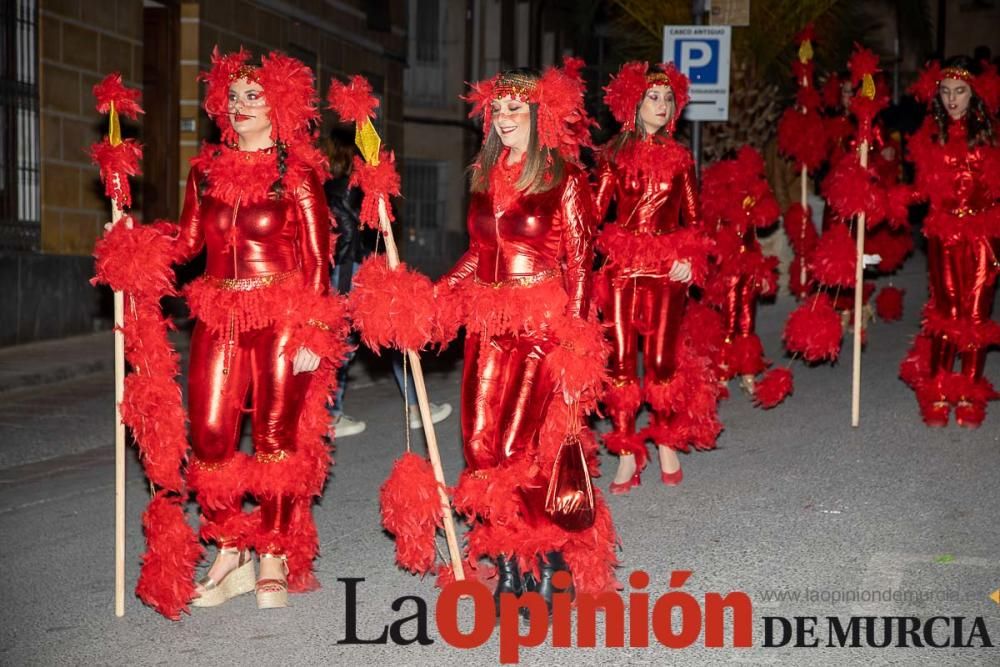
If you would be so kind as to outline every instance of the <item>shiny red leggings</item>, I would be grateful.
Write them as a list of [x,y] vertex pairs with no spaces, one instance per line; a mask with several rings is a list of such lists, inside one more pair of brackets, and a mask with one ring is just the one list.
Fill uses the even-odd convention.
[[757,294],[750,276],[736,275],[727,279],[727,289],[725,299],[722,305],[723,326],[727,337],[733,338],[754,333],[755,325]]
[[[288,349],[290,329],[269,327],[241,333],[231,343],[227,335],[215,335],[200,322],[195,327],[191,344],[188,403],[194,456],[203,464],[222,464],[237,452],[247,397],[251,402],[252,435],[255,451],[259,458],[295,452],[298,421],[312,373],[292,374],[292,364],[295,352]],[[290,519],[294,500],[290,495],[261,498],[262,531],[286,531]],[[203,508],[207,520],[220,523],[242,510],[239,506],[215,509]],[[233,486],[238,489],[244,480],[233,479]]]
[[[661,277],[642,277],[632,278],[612,277],[610,281],[612,334],[611,378],[617,384],[638,382],[638,363],[639,337],[643,337],[644,384],[664,383],[671,379],[676,369],[680,326],[687,300],[687,285]],[[612,411],[615,431],[626,433],[634,433],[636,412],[627,413]],[[653,414],[654,422],[662,422],[668,416]]]
[[461,400],[461,423],[466,463],[473,470],[496,466],[509,458],[522,454],[531,455],[537,448],[541,428],[555,391],[555,378],[546,362],[551,343],[541,338],[525,335],[506,335],[484,338],[476,333],[466,337]]
[[[963,240],[947,244],[936,238],[928,238],[928,263],[931,307],[942,317],[967,320],[976,324],[987,322],[990,318],[995,289],[996,273],[994,253],[987,239]],[[952,373],[956,355],[961,357],[962,374],[971,380],[978,380],[982,378],[987,348],[982,347],[958,350],[954,343],[936,335],[932,340],[930,368],[932,378],[940,372]]]

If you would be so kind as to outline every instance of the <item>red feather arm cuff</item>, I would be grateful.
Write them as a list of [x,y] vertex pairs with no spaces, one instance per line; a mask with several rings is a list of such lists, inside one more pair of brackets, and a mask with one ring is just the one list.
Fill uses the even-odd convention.
[[131,207],[131,191],[129,183],[129,177],[139,175],[141,171],[139,165],[142,158],[142,145],[132,139],[126,139],[117,145],[112,145],[106,136],[102,141],[92,144],[90,148],[91,162],[99,167],[101,180],[105,187],[105,195],[115,201],[120,208],[126,209]]
[[687,261],[691,263],[692,282],[697,285],[704,285],[708,275],[709,258],[714,252],[714,242],[706,235],[697,229],[684,228],[666,234],[656,235],[642,233],[636,234],[626,231],[616,224],[606,224],[601,232],[596,243],[598,250],[607,256],[616,266],[627,269],[659,271],[665,273],[669,271],[674,261]]
[[362,223],[374,229],[379,229],[378,205],[379,199],[384,198],[386,203],[386,210],[390,223],[395,219],[389,204],[390,197],[400,195],[400,177],[396,169],[394,153],[383,150],[380,154],[380,160],[378,165],[371,165],[355,155],[354,162],[354,168],[351,175],[350,183],[351,187],[360,187],[364,194],[359,217]]

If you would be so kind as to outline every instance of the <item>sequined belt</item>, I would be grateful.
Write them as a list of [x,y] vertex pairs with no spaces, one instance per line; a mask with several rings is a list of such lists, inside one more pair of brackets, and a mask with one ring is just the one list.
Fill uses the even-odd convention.
[[559,275],[559,271],[556,267],[537,274],[526,276],[518,276],[495,282],[490,282],[482,281],[478,276],[474,276],[474,283],[481,286],[492,287],[498,289],[504,287],[526,287],[536,285]]
[[301,274],[296,268],[287,272],[244,278],[221,278],[207,277],[206,281],[209,286],[220,290],[241,292],[250,291],[283,283]]

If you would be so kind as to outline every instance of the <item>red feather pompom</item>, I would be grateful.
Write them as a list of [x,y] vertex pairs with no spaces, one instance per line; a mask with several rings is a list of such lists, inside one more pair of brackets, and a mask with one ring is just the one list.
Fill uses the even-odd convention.
[[854,51],[850,57],[848,63],[848,68],[851,74],[852,83],[856,85],[860,83],[864,75],[873,75],[878,71],[879,58],[874,52],[855,43]]
[[839,160],[823,183],[823,193],[832,208],[842,219],[848,219],[863,212],[866,216],[865,226],[872,226],[884,220],[887,214],[887,201],[885,192],[878,182],[877,175],[872,168],[865,169],[849,155]]
[[866,235],[865,248],[866,253],[880,255],[881,259],[877,268],[881,273],[892,273],[901,267],[914,248],[914,243],[912,232],[908,229],[893,229],[883,225]]
[[361,209],[359,217],[362,223],[374,229],[380,229],[380,222],[378,212],[378,204],[380,199],[385,199],[387,216],[390,222],[395,220],[389,201],[390,197],[400,195],[401,180],[395,165],[394,153],[386,150],[381,150],[378,165],[371,165],[356,155],[354,159],[354,168],[351,175],[350,182],[351,187],[360,187],[364,193]]
[[755,384],[753,395],[755,404],[764,409],[769,409],[778,405],[788,396],[793,393],[794,387],[792,370],[783,367],[770,370]]
[[115,201],[121,209],[131,208],[131,191],[128,177],[137,175],[141,173],[139,165],[142,158],[142,145],[132,139],[126,139],[117,145],[112,145],[107,137],[102,141],[92,144],[90,148],[91,161],[99,167],[101,180],[104,184],[106,196]]
[[578,160],[580,147],[593,147],[589,129],[593,122],[587,114],[584,104],[585,85],[575,58],[565,58],[563,68],[549,67],[544,71],[531,96],[537,103],[537,131],[539,144],[556,151],[565,159],[574,162]]
[[786,109],[779,120],[777,132],[779,152],[793,160],[799,170],[803,165],[812,172],[826,160],[827,144],[822,117],[814,110],[809,110],[805,113],[793,107]]
[[802,29],[797,32],[793,38],[795,44],[800,45],[806,41],[814,42],[816,38],[815,33],[815,28],[814,24],[810,22],[805,25]]
[[379,99],[372,94],[373,89],[369,81],[361,75],[353,75],[346,85],[335,78],[331,79],[327,100],[330,108],[336,112],[343,122],[353,122],[359,125],[370,119],[374,119],[376,115],[375,109],[379,107]]
[[809,265],[810,275],[823,285],[832,286],[852,287],[855,283],[855,274],[857,262],[856,243],[847,226],[843,224],[834,224],[821,237],[814,251],[810,256]]
[[832,301],[826,293],[820,293],[806,300],[789,316],[783,335],[786,348],[794,354],[799,354],[808,362],[815,363],[827,360],[836,361],[839,355],[843,334],[840,316],[834,308]]
[[132,89],[123,85],[121,73],[115,72],[108,75],[100,82],[94,85],[92,91],[97,103],[96,108],[99,113],[109,113],[112,102],[118,114],[124,115],[134,120],[144,112],[140,105],[141,91],[137,89]]
[[141,600],[171,620],[180,620],[180,612],[189,613],[188,605],[195,595],[195,565],[201,557],[203,551],[194,532],[185,519],[181,497],[161,491],[156,494],[144,513],[142,521],[147,540],[147,550],[142,559],[142,565],[135,592]]
[[353,280],[353,288],[349,295],[349,302],[352,320],[364,343],[378,354],[382,348],[390,347],[400,350],[420,350],[429,343],[441,338],[436,328],[435,316],[437,309],[431,280],[401,263],[396,269],[389,269],[383,255],[372,255],[364,260]]
[[896,185],[886,189],[886,220],[890,226],[897,229],[902,228],[909,228],[909,207],[916,199],[915,193],[911,187],[907,185]]
[[442,500],[432,467],[425,458],[408,451],[396,460],[388,477],[380,489],[381,523],[387,531],[395,536],[396,550],[396,560],[399,566],[413,573],[423,575],[435,569],[437,530],[442,527]]
[[904,291],[895,287],[889,286],[883,288],[876,297],[876,313],[881,320],[888,322],[897,321],[902,318],[903,310],[903,301]]

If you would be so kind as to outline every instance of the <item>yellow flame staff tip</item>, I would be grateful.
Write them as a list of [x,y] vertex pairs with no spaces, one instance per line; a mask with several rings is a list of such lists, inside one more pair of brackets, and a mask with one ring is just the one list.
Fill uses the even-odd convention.
[[369,119],[366,119],[364,123],[356,125],[355,142],[359,149],[365,161],[373,166],[379,165],[379,152],[381,141],[377,132]]

